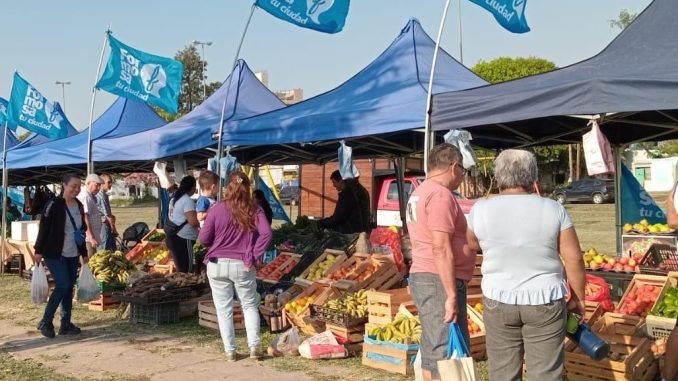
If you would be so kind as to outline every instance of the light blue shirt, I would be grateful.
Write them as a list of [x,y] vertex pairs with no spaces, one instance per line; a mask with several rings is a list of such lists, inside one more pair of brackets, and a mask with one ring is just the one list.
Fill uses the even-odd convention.
[[487,298],[511,305],[542,305],[566,297],[567,291],[563,267],[559,254],[559,233],[573,226],[572,220],[564,207],[553,200],[535,195],[502,195],[492,198],[479,200],[473,207],[469,216],[469,227],[476,235],[483,253],[482,276],[482,293]]

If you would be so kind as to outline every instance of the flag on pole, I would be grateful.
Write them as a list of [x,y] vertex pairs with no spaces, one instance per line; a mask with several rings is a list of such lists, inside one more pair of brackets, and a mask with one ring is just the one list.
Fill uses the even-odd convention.
[[28,130],[45,136],[51,139],[58,139],[66,137],[71,126],[63,111],[57,104],[47,100],[42,94],[16,72],[15,71],[7,115],[7,120],[9,128],[13,131],[18,127],[22,127]]
[[350,0],[256,0],[255,5],[276,17],[280,19],[302,27],[330,34],[337,33],[343,29],[348,12]]
[[493,14],[497,22],[504,28],[513,33],[525,33],[530,31],[525,15],[525,9],[527,0],[469,0],[472,2],[480,6]]
[[4,125],[6,123],[7,119],[7,117],[8,101],[2,98],[0,98],[0,125]]
[[632,224],[646,218],[651,224],[660,223],[666,223],[666,216],[662,209],[658,206],[652,197],[648,194],[628,168],[622,164],[621,179],[621,220],[622,224],[630,223]]
[[182,85],[183,65],[180,61],[173,59],[154,55],[140,51],[124,44],[113,37],[108,33],[108,40],[111,50],[105,70],[95,87],[122,97],[140,100],[159,107],[173,114],[177,113],[179,97]]
[[271,190],[263,180],[261,177],[257,177],[256,182],[257,188],[263,192],[264,196],[268,202],[273,212],[273,219],[282,220],[291,223],[291,221],[279,200],[275,196]]

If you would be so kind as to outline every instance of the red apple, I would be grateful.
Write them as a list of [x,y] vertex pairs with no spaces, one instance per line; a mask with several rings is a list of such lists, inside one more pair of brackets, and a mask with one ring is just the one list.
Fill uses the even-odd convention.
[[632,258],[628,260],[628,265],[634,267],[637,265],[637,261],[634,259]]
[[634,272],[634,267],[628,265],[624,265],[623,269],[624,269],[625,272]]
[[625,265],[629,264],[629,258],[625,257],[623,257],[619,259],[619,263],[623,264],[621,265]]
[[614,271],[616,272],[620,272],[624,271],[624,266],[622,264],[618,263],[614,265]]

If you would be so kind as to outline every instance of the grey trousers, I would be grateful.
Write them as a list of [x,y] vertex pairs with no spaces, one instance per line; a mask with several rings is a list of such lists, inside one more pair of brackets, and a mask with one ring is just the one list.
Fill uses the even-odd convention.
[[551,381],[562,380],[564,355],[564,342],[567,311],[564,300],[558,300],[545,305],[529,306],[512,305],[506,304],[484,297],[484,312],[483,317],[486,330],[486,342],[490,377],[490,381],[522,381],[522,367],[523,357],[526,361],[528,380]]

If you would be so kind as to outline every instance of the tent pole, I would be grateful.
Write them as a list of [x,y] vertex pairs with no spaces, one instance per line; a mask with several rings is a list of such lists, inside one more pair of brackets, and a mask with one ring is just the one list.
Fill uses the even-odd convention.
[[2,239],[2,246],[0,258],[3,260],[0,263],[0,274],[4,274],[5,263],[6,259],[6,252],[7,236],[6,238],[7,224],[6,218],[7,214],[7,192],[8,186],[7,185],[8,178],[6,160],[7,162],[7,147],[8,123],[6,122],[4,126],[3,146],[2,167],[2,219],[1,223]]
[[622,156],[625,146],[619,145],[614,148],[615,166],[614,186],[615,188],[615,233],[617,254],[622,254],[622,244],[621,239],[622,223],[621,218],[622,204],[621,186]]
[[219,123],[219,127],[217,147],[217,174],[219,178],[217,200],[220,201],[222,197],[223,180],[221,176],[221,160],[223,156],[223,130],[225,113],[233,77],[233,71],[236,67],[240,52],[256,7],[256,3],[253,4],[238,46],[231,69],[231,73],[229,77],[229,83],[226,89],[226,92],[222,106],[221,117]]
[[90,113],[89,118],[88,137],[87,142],[87,174],[94,173],[94,169],[92,157],[92,129],[94,109],[97,90],[96,83],[98,82],[102,65],[108,39],[108,37],[111,32],[109,29],[105,33],[104,41],[101,53],[94,85],[93,90]]
[[428,88],[426,105],[425,122],[424,162],[424,168],[425,172],[428,172],[428,160],[429,152],[434,144],[435,142],[435,134],[431,132],[430,117],[432,102],[432,90],[435,70],[441,39],[451,0],[446,0],[446,4],[442,16],[436,41],[430,73]]

